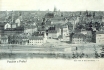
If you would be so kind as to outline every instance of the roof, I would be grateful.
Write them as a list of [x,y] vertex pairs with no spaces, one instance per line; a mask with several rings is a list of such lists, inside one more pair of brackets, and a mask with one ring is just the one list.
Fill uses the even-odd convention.
[[24,28],[22,27],[18,27],[16,28],[8,28],[4,30],[7,31],[21,31],[22,30],[23,32]]
[[87,37],[83,34],[79,33],[75,34],[74,33],[73,38],[83,38]]
[[104,34],[104,31],[97,31],[96,34]]
[[70,27],[73,27],[73,24],[70,22],[65,23]]
[[44,37],[33,36],[28,39],[30,40],[43,40]]
[[55,28],[61,28],[63,26],[59,23],[57,24],[53,24],[50,26],[55,26]]
[[74,31],[76,33],[82,32],[81,31],[81,29],[76,28]]
[[0,22],[0,26],[3,26],[8,23],[6,22]]
[[1,39],[8,39],[8,36],[1,36]]
[[57,33],[59,31],[55,30],[49,30],[48,33]]
[[65,24],[61,27],[63,28],[67,28],[68,26],[69,25]]
[[104,27],[101,27],[102,30],[104,30]]
[[47,26],[51,25],[51,21],[46,21],[46,26]]
[[46,28],[44,27],[45,28],[39,27],[38,26],[38,31],[46,31]]
[[20,39],[28,39],[29,37],[27,35],[23,34],[15,34],[10,36],[11,38]]
[[60,20],[64,20],[64,17],[56,16],[50,19],[53,20],[51,21],[58,20],[59,21]]
[[59,35],[58,38],[61,39],[62,37],[62,35]]
[[43,31],[42,33],[36,32],[35,31],[33,35],[38,36],[43,36],[44,35]]

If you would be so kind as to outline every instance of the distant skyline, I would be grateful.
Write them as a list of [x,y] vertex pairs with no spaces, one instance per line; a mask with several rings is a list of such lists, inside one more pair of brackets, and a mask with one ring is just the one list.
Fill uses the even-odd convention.
[[29,11],[27,10],[32,11],[36,11],[34,10],[38,11],[37,10],[43,11],[50,10],[48,11],[53,11],[55,6],[57,9],[57,10],[64,11],[83,11],[87,10],[92,11],[104,11],[104,0],[0,0],[0,11],[7,11],[5,10],[9,11],[14,10]]

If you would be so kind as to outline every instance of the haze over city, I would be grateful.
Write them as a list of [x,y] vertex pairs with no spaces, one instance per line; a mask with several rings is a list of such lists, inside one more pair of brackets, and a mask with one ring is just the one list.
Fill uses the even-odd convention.
[[21,0],[23,1],[19,0],[18,1],[16,0],[7,0],[9,1],[5,0],[1,0],[3,1],[0,1],[1,4],[0,7],[1,5],[0,10],[2,11],[9,10],[7,11],[12,10],[31,10],[29,11],[34,10],[47,11],[45,10],[53,11],[54,7],[58,8],[57,9],[57,10],[64,11],[83,11],[87,10],[92,11],[104,11],[104,7],[103,9],[104,5],[104,0],[56,0],[58,1],[54,0]]

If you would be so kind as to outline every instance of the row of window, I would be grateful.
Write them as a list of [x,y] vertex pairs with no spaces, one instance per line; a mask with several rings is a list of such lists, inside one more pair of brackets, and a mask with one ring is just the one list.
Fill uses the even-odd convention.
[[99,39],[104,39],[104,38],[96,38]]
[[39,41],[39,42],[44,40],[30,40],[30,42],[32,42]]
[[72,40],[75,41],[85,41],[83,40]]
[[44,43],[42,42],[28,42],[31,43]]
[[8,40],[2,40],[2,42],[8,42]]

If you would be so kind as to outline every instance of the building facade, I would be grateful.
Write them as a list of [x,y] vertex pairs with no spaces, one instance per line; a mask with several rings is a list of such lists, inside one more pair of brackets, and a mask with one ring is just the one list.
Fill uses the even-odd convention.
[[100,44],[104,44],[104,31],[100,31],[96,32],[96,43]]
[[86,42],[85,38],[86,39],[85,35],[81,34],[74,34],[72,37],[72,43],[75,44],[79,44],[86,43]]
[[8,44],[8,36],[4,35],[6,36],[1,36],[1,44]]
[[28,45],[41,45],[45,43],[46,43],[46,39],[43,37],[39,37],[35,36],[30,38],[29,37]]

